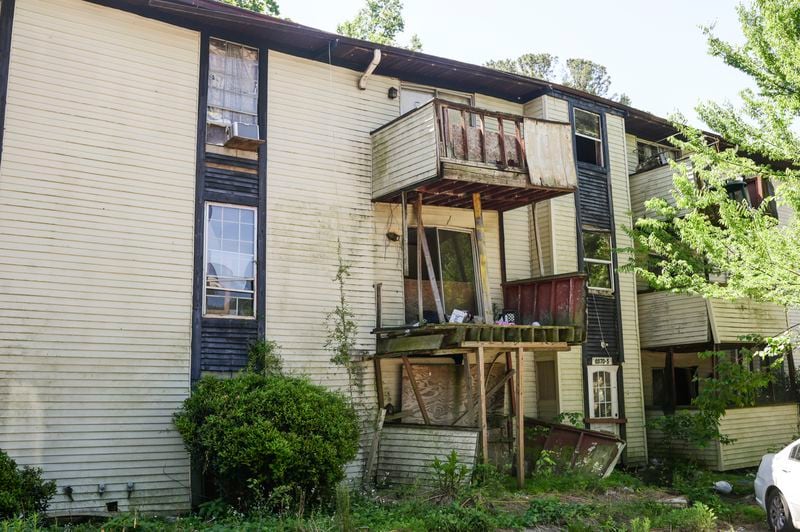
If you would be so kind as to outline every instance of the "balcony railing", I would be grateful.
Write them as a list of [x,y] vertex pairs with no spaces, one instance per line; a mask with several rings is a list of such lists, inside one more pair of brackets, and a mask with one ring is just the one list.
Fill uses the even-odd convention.
[[577,183],[570,125],[481,109],[435,99],[403,115],[372,132],[373,201],[401,203],[404,193],[418,193],[423,196],[425,205],[471,208],[473,193],[481,194],[484,210],[505,211],[573,192]]
[[526,171],[527,167],[525,158],[524,135],[524,118],[519,116],[476,109],[465,105],[443,101],[436,101],[436,112],[440,125],[440,146],[442,158],[486,164],[502,169],[516,171]]
[[587,313],[586,297],[587,291],[587,275],[582,273],[567,274],[507,282],[503,286],[504,307],[518,312],[519,317],[518,322],[522,324],[538,323],[543,326],[558,326],[569,325],[576,329],[575,341],[579,343],[585,338]]

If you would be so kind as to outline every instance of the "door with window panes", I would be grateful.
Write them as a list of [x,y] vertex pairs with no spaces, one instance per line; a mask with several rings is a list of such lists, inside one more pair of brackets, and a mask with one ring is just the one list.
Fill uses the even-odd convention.
[[618,366],[612,365],[589,365],[587,369],[589,389],[589,422],[591,430],[598,430],[618,434],[619,405],[618,398],[617,380]]

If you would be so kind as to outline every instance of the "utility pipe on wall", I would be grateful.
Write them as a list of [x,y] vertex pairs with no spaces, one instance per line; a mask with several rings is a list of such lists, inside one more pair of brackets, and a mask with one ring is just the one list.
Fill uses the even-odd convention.
[[367,86],[367,81],[368,79],[379,65],[381,60],[381,53],[380,49],[374,49],[373,54],[373,58],[360,78],[358,82],[358,88],[361,90],[366,90]]

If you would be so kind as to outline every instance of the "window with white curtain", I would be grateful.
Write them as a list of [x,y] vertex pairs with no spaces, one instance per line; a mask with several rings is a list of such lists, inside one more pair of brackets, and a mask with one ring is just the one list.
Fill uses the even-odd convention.
[[207,203],[205,215],[205,249],[204,316],[245,318],[255,316],[255,282],[256,234],[255,230],[256,208],[212,203]]
[[257,124],[258,81],[258,50],[223,40],[211,38],[209,42],[209,62],[207,116],[207,143],[223,144],[227,138],[226,131],[235,122],[250,124]]

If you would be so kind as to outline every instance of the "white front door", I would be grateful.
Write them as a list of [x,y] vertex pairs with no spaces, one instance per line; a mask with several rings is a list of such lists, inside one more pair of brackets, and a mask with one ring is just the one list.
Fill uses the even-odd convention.
[[618,434],[619,408],[617,378],[618,366],[608,365],[589,365],[587,369],[589,396],[589,409],[590,429],[597,430]]

